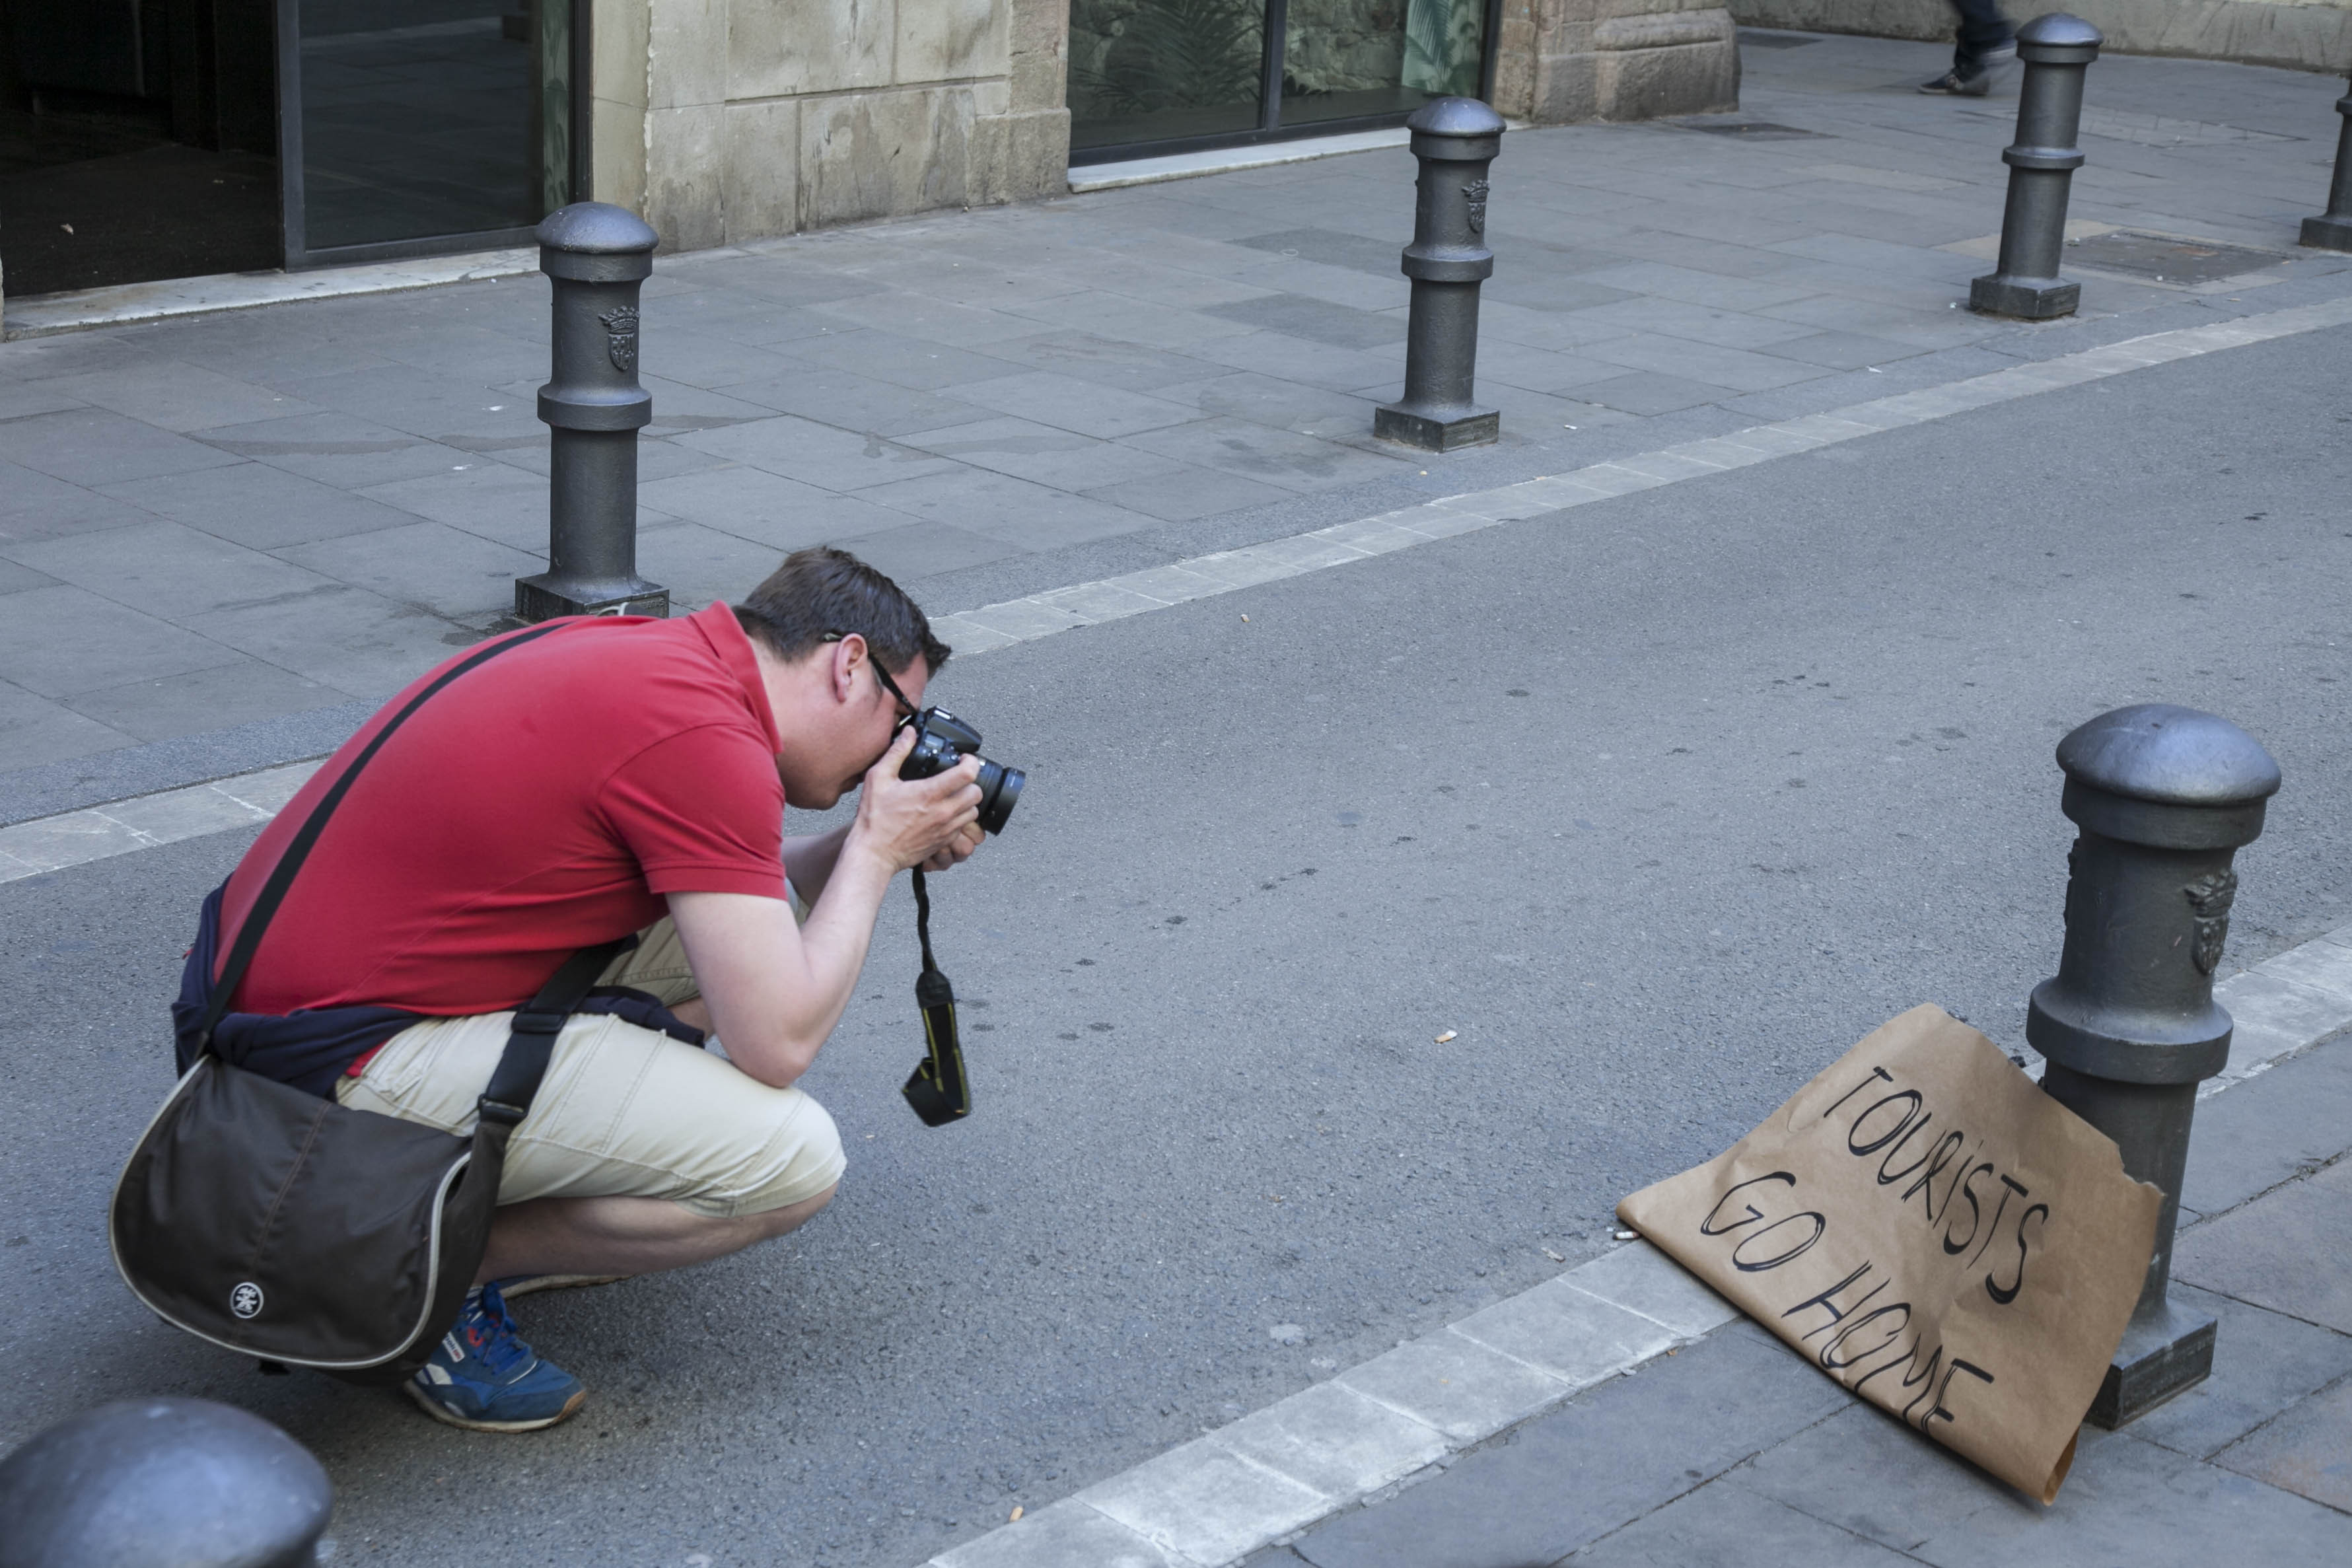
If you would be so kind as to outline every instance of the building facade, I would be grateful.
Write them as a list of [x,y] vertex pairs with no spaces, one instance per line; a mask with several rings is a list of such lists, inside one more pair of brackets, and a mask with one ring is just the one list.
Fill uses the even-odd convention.
[[594,194],[644,213],[673,247],[697,248],[867,218],[1058,195],[1076,164],[1394,125],[1433,96],[1485,96],[1509,116],[1538,123],[1643,118],[1736,108],[1738,65],[1730,12],[1669,0],[595,0]]
[[1736,108],[1738,60],[1730,11],[1676,0],[0,0],[0,284],[18,296],[235,271],[294,269],[519,245],[545,211],[589,196],[641,211],[675,251],[751,240],[843,223],[1058,195],[1077,165],[1391,125],[1436,95],[1482,96],[1525,122],[1633,119]]

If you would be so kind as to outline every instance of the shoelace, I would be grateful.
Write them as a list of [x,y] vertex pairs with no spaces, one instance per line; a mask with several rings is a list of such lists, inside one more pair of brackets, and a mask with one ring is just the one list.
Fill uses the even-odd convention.
[[522,1340],[496,1284],[483,1285],[473,1310],[482,1326],[481,1342],[472,1345],[474,1354],[494,1376],[502,1374],[533,1352]]

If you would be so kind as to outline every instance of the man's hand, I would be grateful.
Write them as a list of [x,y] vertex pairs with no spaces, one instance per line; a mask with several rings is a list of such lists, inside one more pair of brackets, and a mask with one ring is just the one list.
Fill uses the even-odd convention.
[[865,775],[857,813],[845,847],[878,858],[892,872],[919,866],[940,870],[970,856],[982,834],[976,823],[982,794],[976,783],[980,761],[968,756],[952,768],[925,780],[902,780],[898,774],[915,741],[912,728],[902,729],[884,755]]
[[942,872],[968,858],[981,845],[986,835],[975,821],[961,830],[947,846],[922,863],[924,870],[933,872]]
[[931,778],[909,781],[898,777],[914,734],[905,730],[865,776],[857,813],[827,866],[821,891],[805,924],[798,926],[782,900],[734,893],[677,892],[667,900],[701,994],[703,1018],[688,1020],[716,1030],[738,1068],[772,1087],[787,1087],[804,1071],[841,1016],[858,977],[879,905],[895,873],[917,866],[941,870],[969,857],[981,842],[976,757]]

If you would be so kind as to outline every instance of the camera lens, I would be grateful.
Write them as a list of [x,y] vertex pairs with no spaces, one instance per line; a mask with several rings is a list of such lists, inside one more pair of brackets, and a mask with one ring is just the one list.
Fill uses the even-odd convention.
[[991,835],[1001,832],[1016,805],[1026,777],[1024,771],[983,760],[976,781],[982,794],[978,817],[979,825]]

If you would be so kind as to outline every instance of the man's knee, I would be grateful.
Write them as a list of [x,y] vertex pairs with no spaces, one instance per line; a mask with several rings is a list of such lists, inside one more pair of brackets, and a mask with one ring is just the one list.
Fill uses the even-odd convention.
[[756,1225],[759,1231],[756,1240],[772,1239],[797,1229],[830,1203],[839,1189],[837,1182],[811,1198],[745,1217]]
[[811,1198],[769,1209],[727,1216],[703,1216],[702,1221],[706,1235],[718,1243],[720,1254],[730,1253],[784,1236],[799,1228],[830,1202],[839,1188],[836,1182]]

